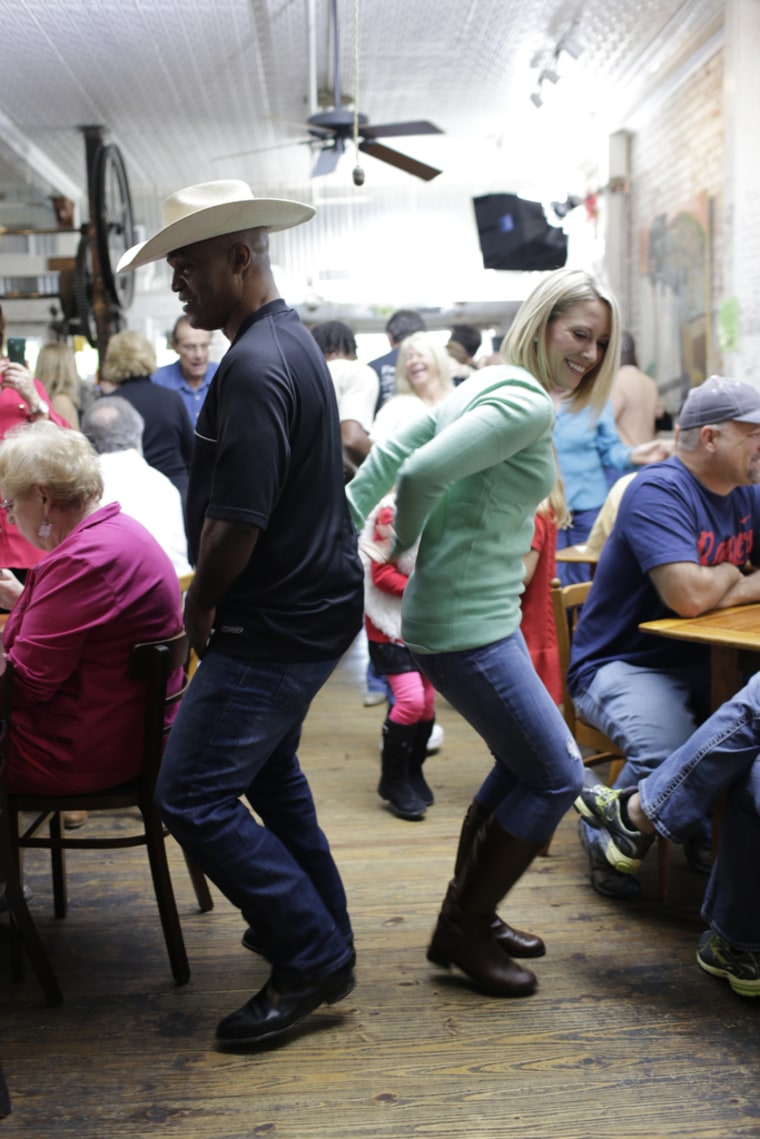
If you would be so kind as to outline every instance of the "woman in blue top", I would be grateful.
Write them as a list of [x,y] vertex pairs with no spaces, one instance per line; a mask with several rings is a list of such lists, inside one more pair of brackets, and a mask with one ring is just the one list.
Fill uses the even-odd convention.
[[457,965],[481,990],[497,996],[528,995],[536,987],[536,976],[512,958],[541,956],[546,950],[540,937],[512,928],[496,916],[496,907],[546,843],[582,786],[582,757],[553,700],[534,671],[520,628],[520,596],[536,508],[557,481],[552,446],[554,414],[550,392],[559,388],[576,407],[603,407],[617,362],[620,323],[614,298],[585,272],[562,269],[546,277],[520,309],[502,347],[503,364],[481,369],[418,421],[372,449],[347,491],[355,522],[360,524],[390,486],[397,486],[397,510],[385,557],[394,558],[419,540],[417,559],[402,602],[402,637],[419,669],[484,739],[495,761],[465,817],[451,883],[427,955],[439,966]]
[[[633,447],[623,444],[618,435],[611,405],[608,400],[601,410],[589,407],[578,410],[567,402],[567,393],[557,389],[552,393],[556,414],[554,441],[559,468],[563,479],[566,500],[571,513],[571,526],[558,532],[558,548],[584,543],[609,490],[608,471],[621,474],[641,465],[667,458],[670,452],[666,443],[656,440]],[[564,585],[589,578],[589,566],[558,562],[557,572]]]

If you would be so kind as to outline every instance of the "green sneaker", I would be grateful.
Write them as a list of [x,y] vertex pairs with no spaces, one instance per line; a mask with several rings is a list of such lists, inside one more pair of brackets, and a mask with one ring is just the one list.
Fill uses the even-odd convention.
[[634,792],[613,790],[601,784],[588,788],[584,788],[574,803],[574,807],[588,823],[599,831],[601,836],[600,845],[609,864],[622,873],[632,874],[636,871],[654,841],[655,836],[631,829],[623,822],[620,806],[621,798]]
[[744,997],[760,997],[760,952],[743,950],[733,947],[718,934],[708,930],[700,938],[697,953],[697,964],[706,972],[714,976],[727,979],[733,991]]

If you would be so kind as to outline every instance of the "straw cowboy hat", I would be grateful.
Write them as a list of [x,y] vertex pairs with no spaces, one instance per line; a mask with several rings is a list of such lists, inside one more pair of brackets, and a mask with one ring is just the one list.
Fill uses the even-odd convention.
[[225,180],[198,184],[181,189],[164,201],[162,207],[162,228],[151,238],[128,249],[119,260],[117,272],[122,273],[165,257],[174,250],[218,236],[260,227],[275,231],[298,225],[311,219],[315,212],[314,208],[303,203],[279,199],[256,198],[246,182],[238,180]]

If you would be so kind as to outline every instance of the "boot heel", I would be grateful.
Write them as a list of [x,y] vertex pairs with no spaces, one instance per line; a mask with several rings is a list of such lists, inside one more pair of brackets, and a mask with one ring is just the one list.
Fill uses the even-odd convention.
[[443,969],[451,969],[451,964],[450,955],[442,951],[439,945],[437,945],[437,939],[438,935],[436,931],[426,952],[426,957],[429,962],[438,966]]

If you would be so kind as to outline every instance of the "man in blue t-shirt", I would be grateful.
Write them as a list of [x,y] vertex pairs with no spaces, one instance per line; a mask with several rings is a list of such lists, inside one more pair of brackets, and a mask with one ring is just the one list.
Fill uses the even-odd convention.
[[154,383],[175,391],[180,395],[187,410],[193,428],[218,365],[209,361],[211,335],[207,330],[193,328],[185,315],[176,321],[169,343],[179,357],[174,363],[158,368],[152,378]]
[[[689,394],[681,414],[674,457],[650,467],[635,478],[624,493],[613,531],[605,546],[574,637],[567,683],[579,715],[614,739],[627,759],[616,786],[633,787],[686,741],[710,711],[709,649],[640,632],[639,623],[673,615],[693,617],[712,609],[760,601],[760,573],[746,573],[746,564],[760,562],[754,539],[760,532],[760,405],[760,392],[752,384],[713,376]],[[581,837],[589,856],[593,888],[609,897],[637,897],[641,886],[635,878],[615,872],[604,859],[597,830],[581,821]],[[706,829],[687,845],[687,856],[696,869],[710,870],[709,837]]]

